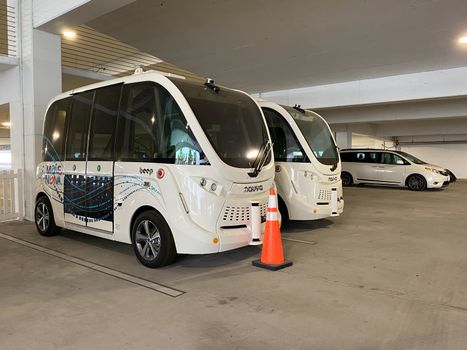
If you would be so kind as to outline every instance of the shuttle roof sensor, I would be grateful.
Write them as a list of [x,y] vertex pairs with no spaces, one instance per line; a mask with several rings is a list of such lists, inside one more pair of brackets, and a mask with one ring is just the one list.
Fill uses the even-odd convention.
[[305,111],[302,107],[301,109],[301,105],[295,104],[293,107],[293,108],[303,114],[305,114]]
[[221,90],[220,89],[217,85],[216,87],[214,80],[211,78],[206,78],[204,85],[211,89],[216,93],[217,93]]
[[137,66],[134,72],[134,74],[140,74],[144,73],[144,71],[142,67],[138,66],[138,68]]

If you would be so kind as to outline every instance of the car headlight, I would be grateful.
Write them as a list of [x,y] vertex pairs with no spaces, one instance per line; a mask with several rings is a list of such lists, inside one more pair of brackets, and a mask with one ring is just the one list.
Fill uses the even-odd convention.
[[425,167],[425,170],[430,171],[431,171],[437,174],[441,174],[441,170],[440,172],[439,170],[427,167]]

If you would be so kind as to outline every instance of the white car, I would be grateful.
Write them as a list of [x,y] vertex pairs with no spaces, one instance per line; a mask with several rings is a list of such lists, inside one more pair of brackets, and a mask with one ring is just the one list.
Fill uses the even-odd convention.
[[448,185],[450,180],[448,172],[443,168],[435,165],[429,164],[409,154],[401,151],[396,151],[372,149],[349,149],[340,151],[342,166],[342,171],[341,175],[343,186],[366,183],[370,184],[393,185],[403,187],[407,186],[410,190],[417,191],[421,191],[427,188],[440,188]]

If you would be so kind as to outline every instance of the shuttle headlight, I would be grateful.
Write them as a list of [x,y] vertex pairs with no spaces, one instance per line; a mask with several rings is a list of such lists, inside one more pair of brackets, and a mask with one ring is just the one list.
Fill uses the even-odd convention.
[[223,186],[210,179],[204,178],[197,179],[199,180],[196,180],[203,189],[211,193],[213,193],[217,195],[221,195]]

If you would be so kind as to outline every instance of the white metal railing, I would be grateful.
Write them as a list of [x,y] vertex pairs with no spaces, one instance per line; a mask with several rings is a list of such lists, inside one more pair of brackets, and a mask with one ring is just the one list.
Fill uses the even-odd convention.
[[17,46],[17,0],[8,0],[5,2],[0,0],[0,55],[11,57],[17,57],[18,53]]
[[0,172],[0,221],[14,220],[23,218],[22,181],[23,175],[22,170],[5,170]]

